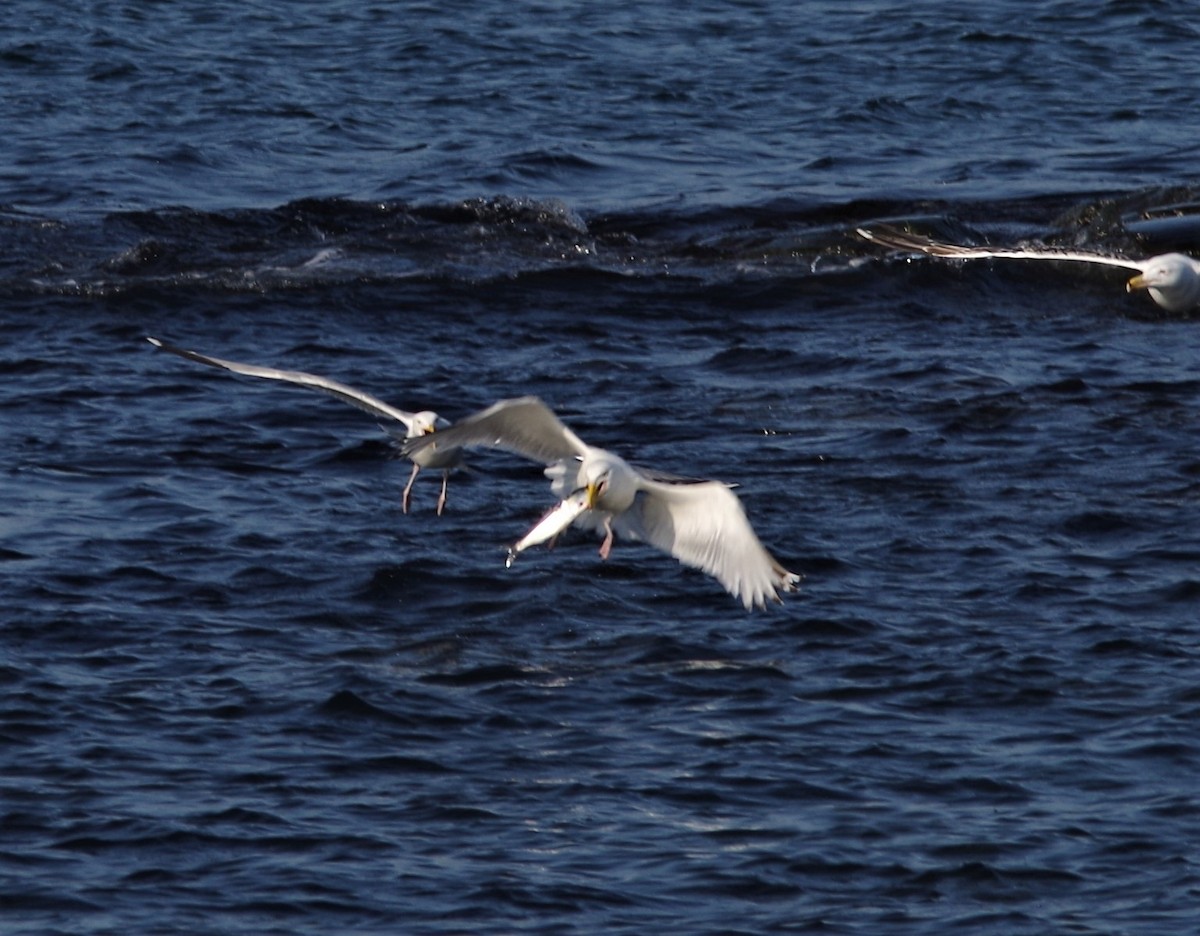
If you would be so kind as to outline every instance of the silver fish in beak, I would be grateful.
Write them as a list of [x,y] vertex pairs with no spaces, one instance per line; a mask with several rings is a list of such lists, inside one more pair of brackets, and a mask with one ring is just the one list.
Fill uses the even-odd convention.
[[581,514],[589,509],[589,493],[584,489],[574,493],[551,510],[518,541],[509,547],[505,563],[506,568],[510,568],[519,554],[530,547],[538,545],[557,536],[564,530]]

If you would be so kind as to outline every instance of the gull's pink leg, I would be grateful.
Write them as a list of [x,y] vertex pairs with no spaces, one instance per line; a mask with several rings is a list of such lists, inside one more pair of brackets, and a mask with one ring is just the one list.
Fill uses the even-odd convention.
[[602,560],[607,560],[609,556],[613,544],[614,536],[613,530],[611,524],[611,517],[606,517],[604,523],[604,527],[606,535],[599,549],[599,555]]
[[446,470],[443,475],[441,490],[437,504],[436,512],[438,516],[442,515],[447,498],[448,480],[450,471]]
[[402,494],[402,512],[406,514],[409,510],[411,489],[420,470],[420,466],[414,463],[412,472]]

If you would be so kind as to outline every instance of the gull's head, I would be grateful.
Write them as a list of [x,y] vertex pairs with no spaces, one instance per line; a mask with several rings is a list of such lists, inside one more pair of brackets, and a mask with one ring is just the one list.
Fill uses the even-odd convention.
[[601,450],[593,450],[583,459],[578,476],[581,487],[586,493],[586,506],[590,509],[597,509],[615,512],[623,511],[631,505],[636,494],[636,474],[625,462],[616,456]]
[[603,459],[585,459],[580,468],[579,479],[582,488],[586,493],[586,505],[588,509],[594,509],[607,491],[611,478],[611,466]]
[[1183,254],[1173,253],[1153,257],[1145,261],[1140,272],[1127,282],[1127,291],[1146,290],[1158,305],[1171,312],[1182,312],[1190,309],[1200,302],[1200,273],[1197,262]]
[[445,422],[438,414],[432,411],[422,411],[414,414],[413,419],[407,434],[409,438],[416,438],[433,433]]

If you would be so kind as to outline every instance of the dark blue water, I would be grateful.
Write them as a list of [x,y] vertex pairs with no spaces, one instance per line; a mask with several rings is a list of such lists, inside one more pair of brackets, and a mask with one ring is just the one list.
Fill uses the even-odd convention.
[[[1099,269],[905,262],[856,238],[855,226],[889,217],[950,238],[1042,241],[1132,253],[1198,249],[1193,108],[1197,30],[1182,2],[935,4],[931,3],[439,4],[125,2],[70,13],[19,0],[0,31],[0,397],[8,453],[0,479],[0,910],[5,934],[120,933],[1184,933],[1200,929],[1199,331]],[[453,419],[507,395],[539,393],[587,440],[665,471],[733,480],[761,539],[806,581],[782,606],[749,615],[712,580],[640,545],[619,543],[606,563],[582,534],[504,568],[504,548],[550,504],[539,468],[484,452],[452,480],[446,515],[435,517],[436,478],[418,478],[410,515],[399,506],[409,466],[363,413],[305,390],[224,374],[154,351],[146,334],[228,358],[328,374],[411,410],[431,406]]]

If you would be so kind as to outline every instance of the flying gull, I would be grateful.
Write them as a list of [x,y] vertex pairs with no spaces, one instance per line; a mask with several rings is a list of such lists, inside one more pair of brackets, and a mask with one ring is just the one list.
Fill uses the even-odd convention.
[[[450,423],[432,411],[409,412],[396,408],[369,394],[328,378],[300,371],[286,370],[228,361],[178,347],[153,337],[147,337],[148,341],[154,346],[187,359],[243,375],[282,381],[322,391],[367,412],[402,424],[405,428],[404,438],[410,440],[431,434]],[[422,468],[440,469],[443,473],[441,490],[437,504],[437,514],[441,516],[447,497],[449,471],[461,463],[461,449],[451,446],[439,446],[438,448],[409,455],[413,463],[413,469],[402,494],[402,510],[408,513],[411,491],[416,478]]]
[[1157,304],[1168,311],[1178,313],[1189,311],[1200,303],[1200,262],[1180,253],[1168,253],[1139,261],[1092,252],[1050,248],[1001,248],[965,246],[944,243],[891,226],[879,224],[869,228],[857,227],[857,233],[869,241],[891,249],[920,252],[934,257],[953,259],[1000,259],[1078,262],[1109,266],[1133,271],[1135,275],[1127,281],[1127,291],[1146,290]]
[[570,524],[604,532],[599,555],[608,558],[616,534],[645,542],[716,578],[745,608],[764,607],[767,600],[780,601],[779,592],[795,591],[801,577],[785,569],[764,547],[755,534],[738,499],[726,482],[685,479],[637,468],[611,452],[585,444],[536,396],[503,400],[432,435],[412,438],[400,447],[410,457],[471,446],[497,447],[544,464],[553,492],[563,502],[509,551],[509,565],[524,546],[542,541]]

